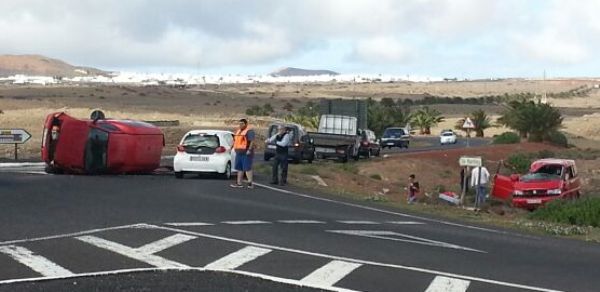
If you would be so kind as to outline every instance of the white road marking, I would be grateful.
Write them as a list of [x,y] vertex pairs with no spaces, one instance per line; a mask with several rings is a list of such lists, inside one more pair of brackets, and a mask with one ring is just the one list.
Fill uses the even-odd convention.
[[367,225],[374,225],[381,224],[378,222],[371,221],[353,220],[339,220],[336,222],[344,224],[353,224],[360,225],[358,224]]
[[387,214],[422,220],[424,221],[433,222],[446,225],[459,227],[476,230],[502,234],[510,234],[514,236],[524,237],[531,238],[540,238],[538,237],[528,236],[516,233],[512,233],[504,231],[468,225],[462,224],[441,220],[424,217],[413,215],[397,212],[390,211],[362,205],[351,203],[338,201],[309,195],[282,189],[259,183],[253,183],[257,186],[285,194],[305,198],[341,205],[372,211]]
[[425,292],[465,292],[470,285],[470,281],[440,276],[436,276],[429,286]]
[[122,255],[131,258],[151,265],[157,267],[168,267],[187,268],[188,266],[177,262],[166,259],[156,255],[146,253],[136,248],[132,248],[121,244],[93,236],[82,236],[76,238],[79,240],[88,243],[97,247],[105,249]]
[[[376,230],[326,230],[327,232],[350,235],[359,236],[370,238],[381,239],[393,241],[405,242],[423,245],[433,246],[447,248],[463,250],[483,253],[487,253],[487,252],[471,248],[439,241],[424,238],[410,235],[404,233],[400,233],[392,231]],[[403,238],[397,238],[399,237],[405,237]]]
[[19,279],[4,280],[0,280],[0,285],[18,283],[42,282],[43,281],[65,279],[73,279],[89,277],[96,277],[112,275],[118,275],[136,273],[156,272],[177,271],[195,271],[199,272],[210,271],[216,271],[231,274],[241,275],[273,281],[275,282],[324,290],[338,292],[361,292],[359,291],[335,287],[323,287],[302,283],[300,281],[291,279],[283,278],[267,275],[244,271],[234,270],[211,270],[203,268],[188,267],[190,268],[144,268],[126,269],[107,271],[96,272],[75,274],[70,276],[54,277],[43,277]]
[[153,228],[172,231],[196,236],[244,244],[269,249],[282,251],[325,258],[336,260],[359,263],[364,265],[368,265],[420,272],[437,276],[443,276],[481,282],[496,285],[543,292],[564,292],[564,291],[533,286],[477,277],[458,274],[430,269],[416,267],[404,265],[392,264],[378,262],[351,258],[301,250],[248,241],[213,235],[204,233],[188,231],[182,229],[146,224],[147,228]]
[[404,225],[419,225],[424,224],[426,223],[414,221],[387,221],[385,222],[389,224]]
[[83,231],[49,236],[34,238],[29,239],[15,240],[0,242],[0,246],[5,245],[20,243],[41,241],[46,240],[63,238],[74,237],[84,235],[92,234],[106,231],[133,228],[148,228],[148,225],[143,223],[137,223],[139,224],[134,224],[103,228],[94,229]]
[[221,223],[233,225],[244,225],[261,224],[271,224],[271,222],[264,221],[258,220],[246,220],[244,221],[225,221],[221,222]]
[[54,277],[69,276],[74,274],[66,269],[40,255],[36,255],[31,251],[23,247],[12,245],[7,246],[0,246],[0,253],[4,253],[20,263],[28,267],[44,276],[49,277]]
[[211,223],[197,222],[174,222],[172,223],[163,223],[166,225],[178,227],[193,226],[210,226],[215,225]]
[[178,233],[163,239],[150,243],[136,249],[141,253],[146,254],[154,254],[172,247],[182,243],[197,238],[193,236]]
[[353,271],[363,265],[356,263],[341,261],[337,260],[333,260],[320,268],[314,271],[310,274],[303,278],[300,282],[309,284],[329,287],[333,285],[338,282]]
[[205,266],[205,268],[209,269],[226,270],[232,270],[237,268],[251,261],[272,251],[271,249],[260,248],[258,247],[248,246],[239,250],[217,260]]
[[0,163],[0,168],[15,168],[34,167],[44,167],[46,164],[44,162],[34,163],[28,162],[25,162],[21,163]]
[[279,220],[276,222],[287,224],[326,224],[326,222],[314,220]]

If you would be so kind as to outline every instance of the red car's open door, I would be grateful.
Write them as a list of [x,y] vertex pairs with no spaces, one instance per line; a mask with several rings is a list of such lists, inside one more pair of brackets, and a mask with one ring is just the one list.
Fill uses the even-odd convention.
[[506,201],[511,201],[514,189],[514,183],[511,177],[498,174],[495,174],[493,180],[493,184],[491,192],[491,196],[498,199]]

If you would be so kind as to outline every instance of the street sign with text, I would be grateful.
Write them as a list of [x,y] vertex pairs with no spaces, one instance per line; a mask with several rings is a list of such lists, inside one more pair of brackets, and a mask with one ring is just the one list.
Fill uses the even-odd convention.
[[482,166],[482,159],[483,158],[479,157],[461,156],[459,160],[459,165],[462,166],[477,167]]
[[26,131],[27,130],[21,129],[0,129],[0,144],[23,144],[27,142],[31,137],[31,134]]

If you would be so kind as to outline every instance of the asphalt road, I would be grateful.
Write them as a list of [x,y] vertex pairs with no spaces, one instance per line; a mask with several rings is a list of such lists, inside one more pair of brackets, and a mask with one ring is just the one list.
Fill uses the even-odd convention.
[[[230,189],[228,181],[204,178],[177,180],[170,175],[124,176],[85,176],[0,173],[0,291],[190,291],[189,282],[198,283],[197,290],[242,291],[292,291],[301,286],[344,291],[599,291],[600,245],[577,241],[535,236],[458,224],[432,218],[378,209],[368,206],[295,192],[259,187],[252,189]],[[205,271],[219,271],[211,276]],[[292,286],[267,286],[281,284]]]
[[[447,149],[457,149],[469,147],[477,147],[487,145],[491,143],[491,140],[488,138],[471,138],[467,139],[462,137],[457,139],[457,143],[455,144],[440,145],[440,137],[420,137],[416,136],[411,138],[411,144],[409,144],[409,148],[404,149],[402,148],[394,148],[390,149],[386,148],[381,151],[385,154],[402,153],[422,152],[431,151],[437,151]],[[426,146],[413,146],[416,144],[429,144]]]

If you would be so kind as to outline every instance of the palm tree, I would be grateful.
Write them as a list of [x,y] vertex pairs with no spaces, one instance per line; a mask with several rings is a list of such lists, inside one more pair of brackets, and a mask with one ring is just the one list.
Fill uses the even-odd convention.
[[439,111],[435,109],[430,109],[427,105],[418,110],[412,115],[411,122],[412,125],[418,127],[420,130],[420,134],[431,134],[431,127],[433,127],[444,120],[444,118]]
[[548,104],[526,100],[510,101],[502,116],[498,119],[498,123],[506,126],[519,132],[522,138],[528,138],[533,141],[540,141],[547,140],[549,134],[558,130],[562,125],[563,118],[559,110]]

